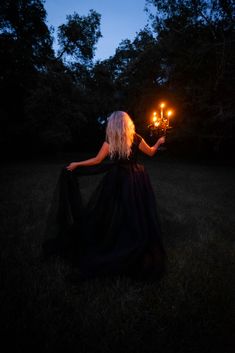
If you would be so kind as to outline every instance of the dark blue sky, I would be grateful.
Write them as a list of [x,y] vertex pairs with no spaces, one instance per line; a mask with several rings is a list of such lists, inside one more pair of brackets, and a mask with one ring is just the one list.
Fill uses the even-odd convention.
[[[94,9],[101,14],[101,30],[103,37],[98,41],[95,59],[104,59],[114,54],[117,47],[121,40],[128,38],[132,40],[140,29],[144,28],[148,21],[148,15],[144,12],[145,0],[45,0],[45,8],[47,12],[47,16],[48,24],[54,26],[56,30],[60,24],[64,23],[66,19],[66,15],[76,12],[81,15],[87,15],[90,9]],[[54,46],[56,47],[56,42]]]

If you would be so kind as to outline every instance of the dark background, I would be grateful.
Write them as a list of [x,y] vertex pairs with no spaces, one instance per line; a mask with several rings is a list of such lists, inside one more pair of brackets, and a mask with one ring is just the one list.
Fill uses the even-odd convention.
[[[1,197],[0,256],[1,351],[35,352],[72,351],[86,352],[165,353],[234,353],[235,302],[234,221],[235,197],[234,141],[235,103],[234,96],[235,62],[234,10],[232,1],[197,0],[193,1],[149,0],[145,2],[150,11],[151,27],[142,29],[133,41],[123,40],[112,57],[101,61],[94,61],[95,46],[100,37],[100,15],[93,9],[85,17],[74,12],[54,33],[47,25],[44,4],[41,0],[1,0],[0,5],[0,135],[1,161],[0,186]],[[147,127],[154,110],[158,110],[162,100],[174,111],[165,146],[152,159],[142,155],[141,160],[149,173],[156,196],[165,247],[169,258],[167,274],[160,283],[137,283],[127,278],[106,278],[75,284],[66,281],[66,277],[73,269],[59,258],[46,262],[41,255],[45,224],[51,207],[55,188],[61,168],[70,162],[94,156],[104,140],[106,117],[115,110],[126,110],[134,120],[137,131],[150,143],[154,143]],[[97,176],[80,179],[83,197],[87,200],[100,180]],[[53,36],[58,38],[59,51],[55,53],[53,49]]]
[[[232,1],[147,1],[146,5],[150,12],[151,26],[140,30],[133,41],[126,39],[121,42],[114,55],[105,60],[93,61],[96,44],[101,36],[100,27],[101,15],[92,9],[85,17],[76,13],[67,16],[67,20],[54,32],[47,26],[46,15],[43,1],[17,0],[3,0],[0,5],[0,144],[5,156],[10,153],[11,156],[58,152],[96,150],[100,145],[104,137],[104,127],[98,122],[106,119],[113,110],[125,110],[131,115],[139,132],[148,137],[147,125],[153,110],[159,109],[159,104],[162,100],[175,110],[172,122],[175,132],[168,137],[168,148],[178,156],[184,155],[227,159],[233,156],[234,142],[234,42],[234,10]],[[59,52],[55,53],[52,43],[57,36]]]

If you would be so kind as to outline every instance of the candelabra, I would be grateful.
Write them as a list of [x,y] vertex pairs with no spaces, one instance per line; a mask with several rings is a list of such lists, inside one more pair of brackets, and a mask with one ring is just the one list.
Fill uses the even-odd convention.
[[150,131],[150,137],[155,136],[156,134],[157,137],[164,136],[166,137],[167,131],[172,128],[170,125],[170,117],[171,117],[173,113],[172,110],[169,110],[165,113],[164,109],[166,105],[165,103],[161,103],[160,106],[160,114],[156,111],[153,112],[153,116],[152,117],[151,122],[148,126],[148,127]]

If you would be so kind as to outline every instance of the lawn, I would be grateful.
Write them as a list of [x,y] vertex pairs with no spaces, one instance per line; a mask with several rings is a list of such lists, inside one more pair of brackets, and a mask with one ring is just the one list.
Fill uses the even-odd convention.
[[[235,263],[234,259],[235,245],[234,235],[235,231],[234,203],[235,199],[235,167],[228,164],[220,165],[181,161],[160,158],[156,157],[142,160],[149,173],[155,193],[163,232],[163,239],[168,256],[167,273],[159,283],[140,283],[132,279],[123,277],[97,278],[76,284],[67,282],[66,277],[71,270],[70,266],[58,258],[46,262],[41,255],[41,248],[46,217],[60,170],[63,165],[72,160],[25,162],[6,162],[1,165],[0,187],[1,195],[1,237],[0,241],[1,251],[1,290],[0,297],[2,346],[4,341],[16,352],[35,351],[48,352],[57,351],[96,352],[153,353],[158,352],[203,353],[208,352],[235,353],[235,337],[234,333],[235,321],[235,288],[234,283]],[[94,185],[92,179],[99,177],[84,178],[81,184],[84,197],[88,197]]]

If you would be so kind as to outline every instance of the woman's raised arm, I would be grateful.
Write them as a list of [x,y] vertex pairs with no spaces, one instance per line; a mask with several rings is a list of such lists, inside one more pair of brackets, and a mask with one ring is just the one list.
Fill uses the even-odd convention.
[[106,142],[104,142],[97,155],[94,157],[83,161],[75,162],[70,163],[66,168],[68,170],[72,171],[79,166],[89,166],[96,165],[100,163],[105,159],[109,152],[109,144]]
[[154,155],[157,151],[159,146],[164,143],[165,143],[165,138],[163,135],[162,137],[158,139],[156,143],[151,147],[149,146],[143,138],[142,139],[139,145],[139,149],[144,153],[150,156],[154,156]]

